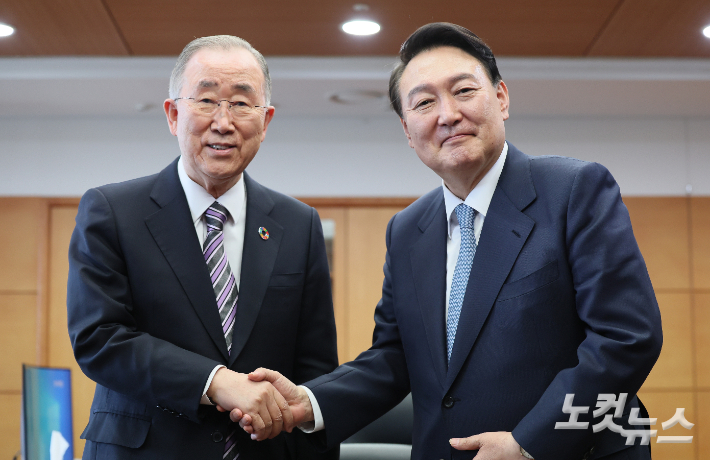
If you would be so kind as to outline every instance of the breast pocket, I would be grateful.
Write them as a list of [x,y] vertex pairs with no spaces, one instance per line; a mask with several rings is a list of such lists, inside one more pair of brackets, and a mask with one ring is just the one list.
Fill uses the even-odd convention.
[[556,260],[545,265],[541,268],[517,280],[504,284],[497,298],[497,302],[502,302],[527,294],[555,281],[559,276],[558,264]]

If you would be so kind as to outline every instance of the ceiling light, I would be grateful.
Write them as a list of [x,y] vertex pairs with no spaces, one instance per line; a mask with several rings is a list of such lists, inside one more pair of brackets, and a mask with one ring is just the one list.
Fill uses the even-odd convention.
[[362,20],[354,20],[344,23],[342,26],[342,30],[348,34],[357,35],[370,35],[375,34],[380,31],[380,25],[372,21]]
[[703,29],[703,35],[708,38],[710,38],[710,24]]
[[0,37],[4,37],[12,35],[15,31],[15,29],[11,26],[0,23]]

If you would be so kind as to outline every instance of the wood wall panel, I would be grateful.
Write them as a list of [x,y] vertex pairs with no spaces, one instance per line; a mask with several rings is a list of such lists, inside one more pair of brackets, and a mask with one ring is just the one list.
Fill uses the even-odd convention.
[[695,197],[690,200],[691,204],[692,258],[693,280],[695,289],[705,289],[710,290],[710,197]]
[[694,333],[696,360],[696,364],[697,386],[703,388],[710,390],[710,293],[696,293],[694,300]]
[[36,295],[0,294],[0,344],[0,370],[0,392],[11,391],[21,392],[22,387],[22,363],[34,365],[36,356],[36,310],[37,299]]
[[342,363],[347,361],[348,338],[347,329],[347,294],[348,266],[345,256],[346,252],[347,230],[347,212],[344,208],[324,207],[318,207],[317,210],[320,216],[321,220],[330,219],[335,222],[335,236],[333,242],[333,253],[332,266],[330,267],[332,283],[334,312],[336,325],[339,362]]
[[694,427],[696,438],[692,441],[697,444],[697,458],[700,460],[710,459],[710,390],[706,391],[700,391],[696,394],[698,411],[697,420],[688,420],[697,425]]
[[20,431],[21,401],[21,394],[0,394],[0,432],[0,459],[12,459],[16,453],[20,451],[21,446]]
[[629,211],[635,236],[647,265],[654,289],[690,289],[689,238],[688,220],[689,215],[688,202],[687,198],[663,197],[627,197],[623,199]]
[[39,230],[37,224],[42,207],[40,198],[0,198],[0,241],[8,242],[0,245],[0,292],[11,292],[26,291],[35,293],[37,288],[38,256],[38,242]]
[[697,430],[697,425],[689,431],[678,425],[667,430],[663,430],[661,424],[673,416],[677,408],[684,407],[686,419],[692,423],[696,421],[694,392],[688,391],[686,392],[640,392],[639,395],[647,409],[651,418],[657,418],[657,423],[653,428],[657,430],[657,436],[694,436],[693,443],[685,444],[674,443],[664,444],[657,443],[657,439],[652,438],[651,442],[652,456],[653,460],[693,460],[697,459],[695,446]]
[[349,267],[348,276],[348,318],[347,331],[349,343],[347,353],[348,359],[353,359],[361,352],[369,348],[372,343],[372,333],[374,329],[374,310],[381,297],[381,288],[384,277],[382,269],[385,261],[386,248],[385,239],[387,225],[392,216],[402,208],[396,207],[386,207],[384,208],[367,208],[349,209],[348,214],[348,226],[347,259]]
[[74,452],[77,457],[83,452],[84,442],[79,437],[88,423],[91,403],[96,384],[85,376],[75,361],[67,329],[66,294],[66,283],[68,275],[68,250],[70,237],[75,225],[74,219],[77,212],[77,206],[52,206],[50,212],[49,277],[49,319],[48,323],[49,347],[49,365],[53,367],[71,368],[72,378],[72,399],[74,442]]
[[656,294],[661,312],[664,342],[660,357],[644,384],[644,388],[652,389],[669,388],[678,388],[691,389],[693,384],[693,372],[692,368],[693,360],[692,340],[691,301],[690,294],[680,293],[657,293]]
[[[672,415],[671,409],[687,404],[687,419],[696,424],[693,445],[654,445],[654,460],[673,459],[710,458],[706,452],[710,447],[710,332],[710,261],[710,247],[703,236],[710,233],[710,198],[625,198],[639,244],[647,262],[661,308],[664,332],[664,346],[660,359],[641,392],[652,416],[664,421]],[[19,447],[19,391],[21,362],[35,362],[37,326],[36,297],[44,295],[38,288],[38,259],[46,259],[48,302],[46,340],[49,352],[46,364],[73,369],[75,456],[80,456],[83,446],[78,437],[87,422],[94,384],[81,373],[73,358],[66,328],[66,305],[67,249],[76,211],[76,202],[20,198],[0,198],[0,236],[11,242],[17,221],[39,223],[27,226],[32,235],[24,241],[33,241],[18,249],[16,243],[0,245],[0,265],[20,268],[7,272],[13,283],[6,283],[7,276],[0,272],[0,283],[10,284],[12,291],[0,289],[0,344],[5,352],[0,359],[0,413],[9,415],[0,421],[0,459],[8,450],[10,459]],[[385,257],[385,233],[388,220],[406,204],[360,203],[350,207],[344,201],[328,207],[325,202],[316,204],[322,218],[331,218],[337,223],[333,261],[333,291],[340,361],[349,360],[371,345],[374,309],[380,297],[383,278],[382,267]],[[38,253],[42,237],[42,219],[46,213],[50,230],[45,257]]]

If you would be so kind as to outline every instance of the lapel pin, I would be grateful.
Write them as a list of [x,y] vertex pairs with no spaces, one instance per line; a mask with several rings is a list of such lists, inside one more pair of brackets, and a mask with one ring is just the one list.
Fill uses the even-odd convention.
[[269,234],[268,230],[264,227],[260,227],[258,231],[258,232],[260,236],[263,240],[268,240],[269,238]]

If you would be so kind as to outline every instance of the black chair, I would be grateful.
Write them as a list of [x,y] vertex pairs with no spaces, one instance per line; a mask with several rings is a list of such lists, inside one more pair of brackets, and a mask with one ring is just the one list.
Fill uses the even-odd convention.
[[[343,442],[343,444],[364,443],[371,444],[375,443],[408,445],[411,452],[413,421],[413,410],[411,393],[403,401],[388,412]],[[341,459],[343,459],[342,452],[342,445],[341,450]],[[365,458],[378,458],[376,457],[362,457]]]

